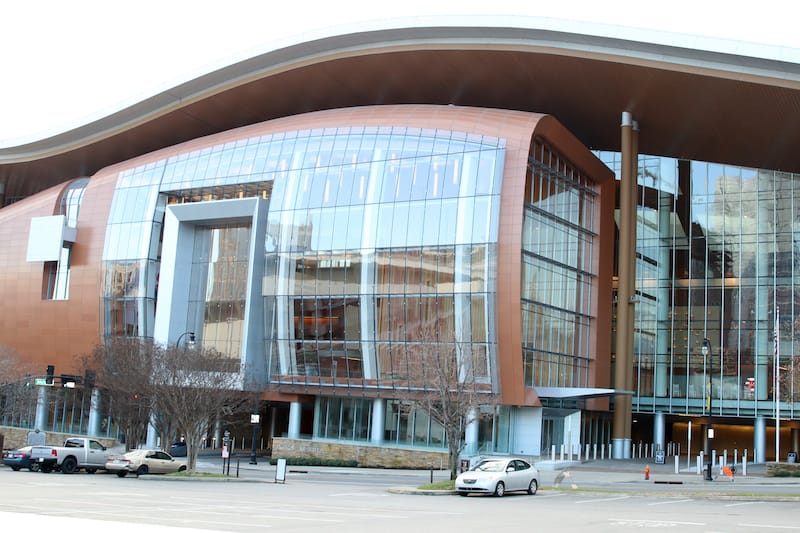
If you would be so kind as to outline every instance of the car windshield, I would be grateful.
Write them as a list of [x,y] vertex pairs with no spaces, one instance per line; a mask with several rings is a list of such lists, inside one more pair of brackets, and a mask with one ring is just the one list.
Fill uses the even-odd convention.
[[476,465],[473,469],[474,471],[493,472],[500,472],[504,470],[505,461],[495,460],[485,460]]

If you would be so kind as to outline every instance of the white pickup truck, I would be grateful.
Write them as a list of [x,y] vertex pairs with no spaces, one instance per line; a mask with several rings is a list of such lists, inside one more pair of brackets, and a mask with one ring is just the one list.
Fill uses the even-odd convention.
[[50,472],[54,470],[59,470],[63,473],[68,474],[74,473],[82,469],[92,473],[104,468],[110,454],[106,447],[94,439],[83,437],[72,437],[65,440],[64,446],[33,446],[31,450],[31,462],[39,463],[39,469],[43,472]]

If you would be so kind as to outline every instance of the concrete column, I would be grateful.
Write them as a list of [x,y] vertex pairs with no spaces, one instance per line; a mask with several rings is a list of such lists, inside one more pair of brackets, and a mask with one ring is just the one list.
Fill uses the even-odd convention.
[[657,412],[654,417],[653,442],[657,450],[665,451],[666,447],[665,432],[665,426],[666,424],[664,412]]
[[[619,234],[618,257],[619,270],[618,274],[616,336],[616,357],[614,373],[614,388],[619,391],[632,392],[633,376],[633,337],[634,315],[635,275],[637,163],[638,159],[636,133],[637,126],[630,112],[623,112],[621,128],[621,162]],[[616,394],[614,402],[612,446],[612,458],[617,459],[630,459],[632,403],[631,394]]]
[[[759,239],[755,256],[755,270],[754,279],[758,280],[756,291],[756,300],[752,304],[754,308],[756,324],[765,324],[765,327],[757,327],[755,333],[755,396],[757,400],[766,400],[770,402],[773,398],[771,394],[773,381],[769,376],[769,372],[774,360],[774,345],[773,336],[774,332],[772,318],[771,300],[772,284],[774,250],[772,236],[775,230],[773,223],[773,202],[768,202],[765,193],[761,193],[757,202],[756,217],[756,229]],[[768,182],[767,186],[772,187],[772,183]],[[768,199],[772,199],[771,193]]]
[[88,435],[95,437],[100,436],[102,423],[102,414],[100,413],[101,397],[100,389],[94,388],[91,390],[89,415],[88,424]]
[[754,426],[754,442],[753,463],[766,463],[766,458],[765,452],[766,448],[766,419],[762,416],[755,417]]
[[147,427],[146,444],[147,448],[153,448],[157,449],[159,448],[168,450],[170,445],[172,444],[171,442],[165,443],[161,443],[160,447],[158,441],[160,436],[155,426],[155,414],[151,412],[150,421]]
[[658,273],[658,282],[656,312],[657,327],[656,336],[655,372],[654,380],[655,396],[663,398],[669,395],[668,363],[672,351],[670,345],[671,324],[669,322],[669,318],[671,278],[670,268],[671,232],[672,195],[662,190],[659,194],[658,215],[658,228],[660,245],[657,269]]
[[300,402],[291,402],[290,405],[289,417],[288,432],[288,438],[298,439],[300,435],[300,429],[302,406]]
[[48,428],[49,418],[49,388],[45,386],[39,386],[37,396],[36,412],[35,415],[34,428],[45,432]]
[[371,427],[371,443],[378,445],[382,444],[384,439],[385,419],[385,400],[383,399],[377,398],[373,400]]
[[479,426],[477,416],[476,408],[473,407],[468,416],[471,420],[467,425],[465,429],[465,445],[462,453],[466,455],[476,455],[478,448],[478,430]]

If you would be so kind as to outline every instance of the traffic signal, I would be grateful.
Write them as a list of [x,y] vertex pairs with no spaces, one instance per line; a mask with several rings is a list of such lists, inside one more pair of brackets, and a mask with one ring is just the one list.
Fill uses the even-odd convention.
[[46,384],[51,385],[53,384],[54,374],[54,366],[52,365],[48,365],[46,371]]

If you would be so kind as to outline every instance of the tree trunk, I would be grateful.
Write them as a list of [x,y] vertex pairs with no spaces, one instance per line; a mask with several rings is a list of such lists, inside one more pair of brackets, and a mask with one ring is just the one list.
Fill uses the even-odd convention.
[[450,473],[450,479],[455,480],[458,475],[459,457],[459,449],[449,446],[448,449]]

